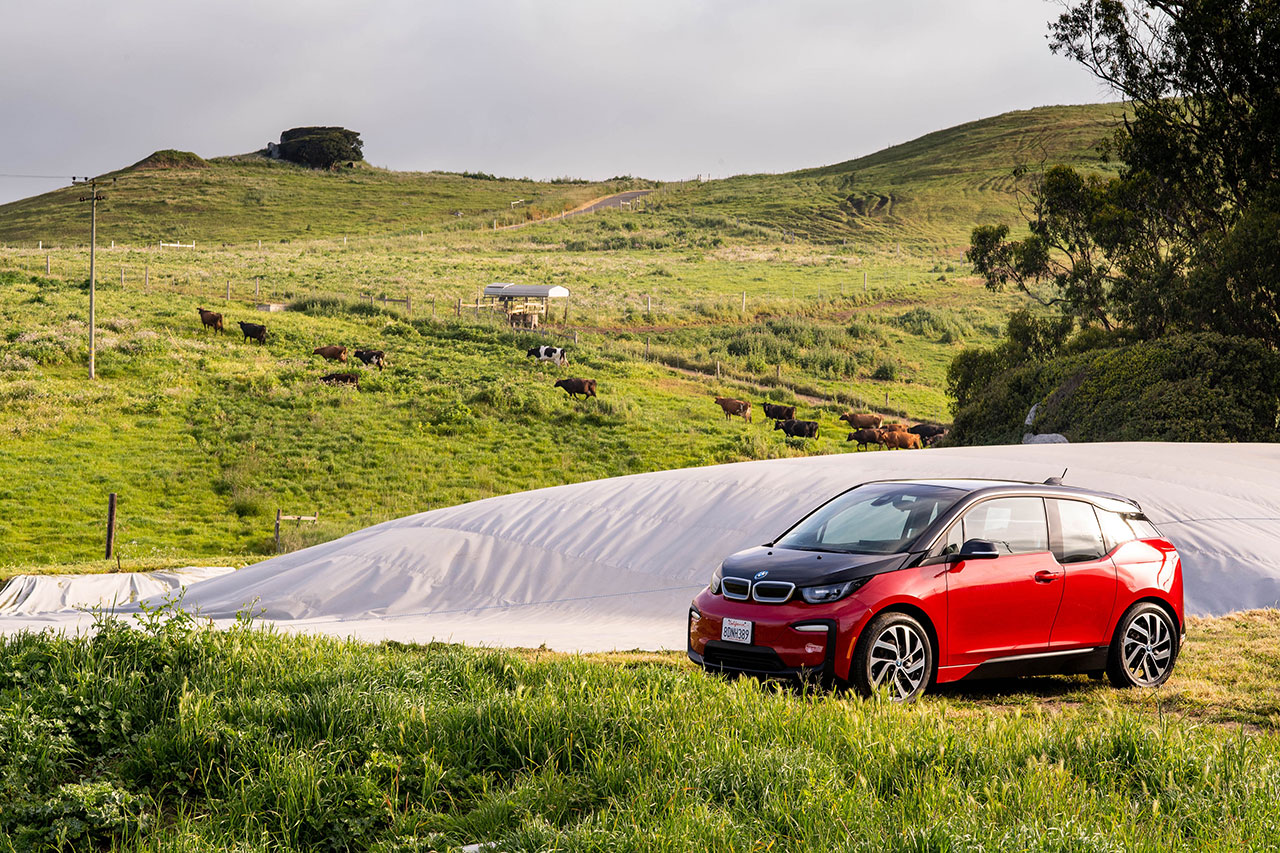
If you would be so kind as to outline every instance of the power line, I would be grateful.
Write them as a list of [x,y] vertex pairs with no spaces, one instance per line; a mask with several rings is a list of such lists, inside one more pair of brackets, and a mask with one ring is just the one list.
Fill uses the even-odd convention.
[[37,179],[60,180],[74,180],[76,176],[58,175],[44,175],[22,174],[16,174],[0,173],[0,178],[26,178]]

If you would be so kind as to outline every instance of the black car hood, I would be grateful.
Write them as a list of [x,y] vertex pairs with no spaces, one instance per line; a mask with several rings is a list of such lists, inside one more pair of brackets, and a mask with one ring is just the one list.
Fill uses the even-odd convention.
[[[799,586],[841,581],[874,575],[901,568],[912,555],[907,553],[882,554],[852,554],[788,549],[771,546],[758,546],[734,554],[724,561],[721,568],[722,576],[742,578],[750,580],[773,580],[791,582]],[[756,578],[759,572],[767,572],[766,577]]]

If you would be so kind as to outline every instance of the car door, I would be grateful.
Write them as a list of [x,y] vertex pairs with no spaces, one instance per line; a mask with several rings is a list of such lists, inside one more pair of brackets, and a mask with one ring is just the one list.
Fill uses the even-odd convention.
[[948,666],[976,664],[991,658],[1048,651],[1052,626],[1063,594],[1063,570],[1050,550],[1044,499],[1039,497],[992,498],[968,509],[961,518],[963,541],[978,539],[991,541],[1002,556],[992,559],[970,559],[950,564],[947,571]]
[[1051,650],[1107,645],[1110,641],[1107,631],[1117,592],[1117,569],[1108,554],[1108,549],[1093,505],[1083,501],[1060,499],[1047,499],[1047,506],[1053,554],[1064,570],[1062,601],[1050,637]]

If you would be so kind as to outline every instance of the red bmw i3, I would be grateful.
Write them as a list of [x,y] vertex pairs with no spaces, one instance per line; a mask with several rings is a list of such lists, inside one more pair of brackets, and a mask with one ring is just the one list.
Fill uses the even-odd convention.
[[1185,635],[1181,563],[1175,547],[1160,535],[1135,501],[1057,483],[941,479],[924,481],[872,482],[847,490],[809,514],[772,542],[728,557],[689,608],[688,657],[710,671],[780,678],[816,678],[826,685],[849,684],[865,696],[884,688],[894,700],[912,700],[934,684],[987,677],[1056,673],[1105,674],[1116,687],[1155,687],[1169,678]]

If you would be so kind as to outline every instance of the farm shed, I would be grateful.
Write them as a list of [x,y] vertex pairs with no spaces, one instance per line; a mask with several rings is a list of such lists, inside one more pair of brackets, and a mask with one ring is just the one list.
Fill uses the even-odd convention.
[[492,283],[484,287],[483,297],[495,310],[499,310],[506,314],[510,325],[528,328],[537,328],[541,317],[549,313],[551,299],[567,299],[571,292],[563,286],[507,283]]
[[[1233,610],[1277,606],[1280,586],[1280,445],[1138,443],[992,446],[776,459],[640,474],[500,496],[394,520],[189,586],[182,605],[228,626],[246,608],[281,630],[408,642],[447,641],[492,646],[546,646],[559,650],[684,649],[688,603],[726,555],[774,537],[807,511],[855,484],[883,478],[982,477],[1040,481],[1068,470],[1066,482],[1134,497],[1183,555],[1188,614],[1222,614]],[[92,626],[90,613],[65,611],[0,615],[0,633],[51,628],[75,632]]]

